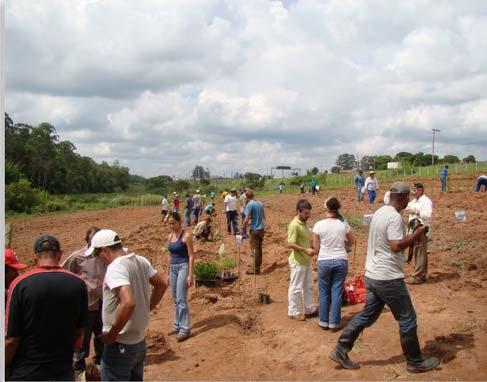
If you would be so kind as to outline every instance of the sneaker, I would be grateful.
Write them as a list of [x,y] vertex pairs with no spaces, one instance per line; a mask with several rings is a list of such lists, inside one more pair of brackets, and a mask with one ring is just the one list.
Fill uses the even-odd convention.
[[182,342],[188,339],[189,337],[190,339],[190,334],[188,333],[179,333],[176,338],[177,343],[178,342]]
[[288,315],[288,318],[291,319],[300,321],[304,321],[305,319],[305,315],[303,318],[303,315],[299,314],[295,314],[297,315]]
[[305,316],[307,318],[313,318],[318,316],[319,314],[319,310],[316,308],[313,312],[309,313],[306,313]]
[[349,358],[347,353],[341,351],[336,348],[335,348],[329,353],[329,358],[335,362],[341,365],[343,368],[351,370],[355,369],[359,369],[360,367],[358,363],[354,362]]
[[168,337],[169,336],[175,335],[179,333],[179,330],[173,329],[172,331],[168,333]]

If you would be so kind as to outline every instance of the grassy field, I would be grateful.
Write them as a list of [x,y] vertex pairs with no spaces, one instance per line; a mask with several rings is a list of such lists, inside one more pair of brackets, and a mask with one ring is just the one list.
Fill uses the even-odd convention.
[[[158,205],[161,201],[161,194],[147,193],[142,184],[132,184],[127,192],[120,193],[102,194],[46,195],[41,205],[32,212],[36,215],[56,213],[71,212],[81,210],[96,210],[124,206]],[[338,189],[348,187],[353,187],[355,172],[346,172],[337,174],[320,174],[316,176],[303,176],[299,177],[266,179],[264,187],[256,190],[258,195],[278,194],[278,185],[282,182],[284,186],[284,193],[298,193],[300,184],[304,181],[309,186],[312,179],[316,180],[322,189]],[[378,171],[376,175],[379,181],[387,182],[399,179],[427,179],[438,178],[442,166],[430,166],[428,167],[410,167],[401,169]],[[242,188],[243,179],[212,179],[209,185],[202,185],[195,181],[190,181],[191,187],[187,192],[192,195],[198,187],[202,194],[208,194],[213,189],[218,195],[224,190],[229,190],[233,187]],[[470,164],[455,164],[449,165],[449,174],[454,177],[463,175],[468,176],[479,175],[487,172],[487,162]],[[26,216],[26,213],[7,213],[8,217]],[[183,202],[186,191],[178,193]],[[167,191],[169,198],[172,191]]]

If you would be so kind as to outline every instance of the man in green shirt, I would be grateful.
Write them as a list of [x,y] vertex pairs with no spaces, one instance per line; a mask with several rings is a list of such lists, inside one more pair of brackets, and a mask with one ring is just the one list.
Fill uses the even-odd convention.
[[297,204],[295,217],[288,226],[288,248],[292,250],[289,257],[290,271],[290,281],[288,293],[288,317],[294,319],[301,319],[305,316],[310,317],[316,314],[317,309],[313,301],[313,280],[311,262],[311,257],[315,254],[315,250],[310,246],[310,232],[306,223],[310,216],[312,207],[308,200],[300,199]]

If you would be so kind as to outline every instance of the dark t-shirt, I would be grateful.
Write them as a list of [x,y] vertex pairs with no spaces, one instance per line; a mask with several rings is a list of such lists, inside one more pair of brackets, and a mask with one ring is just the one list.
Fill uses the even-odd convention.
[[16,337],[21,337],[20,344],[10,369],[9,380],[42,380],[55,379],[72,373],[72,365],[73,345],[76,335],[76,329],[87,325],[87,315],[88,303],[86,286],[82,279],[60,267],[39,267],[14,280],[10,288],[6,314],[7,338]]

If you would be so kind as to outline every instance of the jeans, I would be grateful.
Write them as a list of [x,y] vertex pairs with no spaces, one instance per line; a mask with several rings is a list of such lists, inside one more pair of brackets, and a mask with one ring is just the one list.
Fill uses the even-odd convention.
[[238,212],[239,211],[236,210],[232,211],[226,211],[227,229],[227,231],[230,235],[233,227],[233,231],[234,235],[238,235]]
[[288,316],[296,316],[302,313],[303,308],[305,314],[313,314],[316,308],[313,302],[313,277],[311,265],[303,265],[291,263],[290,266],[290,280],[288,292]]
[[345,278],[348,272],[348,261],[343,259],[332,259],[328,260],[322,260],[318,261],[318,273],[319,295],[319,325],[323,327],[336,328],[341,327],[341,310]]
[[355,316],[349,326],[356,327],[371,327],[379,317],[385,305],[389,307],[394,317],[399,325],[399,330],[400,334],[406,334],[411,330],[417,328],[416,315],[414,308],[404,281],[404,279],[399,279],[383,281],[375,280],[365,277],[365,281],[367,286],[367,291],[365,305],[361,313]]
[[480,191],[483,185],[484,187],[484,192],[486,192],[487,190],[487,179],[485,178],[479,178],[476,185],[476,192],[480,192]]
[[360,202],[364,200],[364,193],[362,193],[361,188],[360,186],[360,188],[356,188],[357,201]]
[[199,206],[198,208],[193,208],[193,213],[195,220],[195,224],[197,224],[199,219],[200,210]]
[[446,177],[445,179],[440,178],[441,182],[441,192],[446,192],[447,188],[447,181]]
[[251,254],[254,258],[254,263],[252,269],[255,271],[259,271],[262,264],[262,258],[263,254],[262,247],[264,235],[264,230],[254,230],[250,229],[250,242]]
[[189,209],[185,209],[185,224],[188,228],[191,224],[191,210]]
[[368,193],[369,201],[372,205],[373,204],[376,198],[376,191],[374,190],[368,190]]
[[93,339],[95,353],[94,360],[94,364],[100,364],[103,351],[103,343],[97,338],[102,332],[103,322],[102,324],[101,310],[97,310],[93,311],[91,309],[88,313],[88,325],[84,328],[83,339],[82,347],[80,352],[75,352],[75,357],[77,360],[74,364],[74,370],[79,370],[81,371],[86,369],[86,365],[85,358],[89,357],[90,349],[90,342],[92,334],[94,334]]
[[109,345],[104,345],[103,357],[101,367],[101,376],[103,381],[143,381],[144,361],[147,350],[145,340],[144,340],[136,344],[123,344],[116,342]]
[[174,323],[174,330],[184,334],[190,334],[190,322],[189,309],[187,300],[188,290],[187,280],[189,273],[189,263],[183,263],[181,264],[171,264],[169,267],[169,280],[175,308]]

